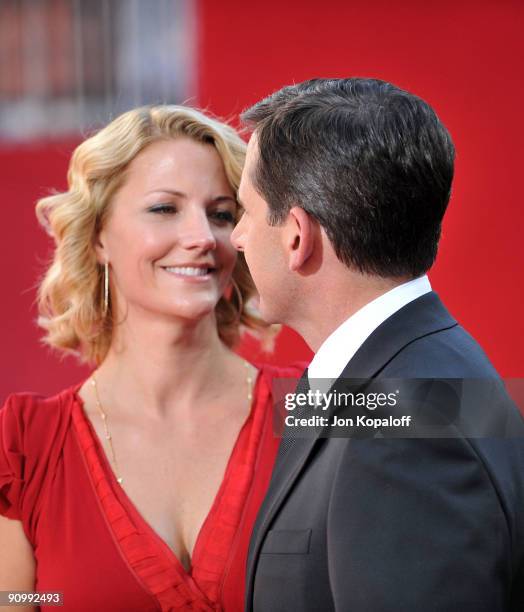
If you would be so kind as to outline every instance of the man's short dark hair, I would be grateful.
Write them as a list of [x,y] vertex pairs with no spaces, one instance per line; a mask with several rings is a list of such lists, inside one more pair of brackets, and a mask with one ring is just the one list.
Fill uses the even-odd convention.
[[242,120],[256,132],[259,153],[252,179],[257,190],[268,203],[270,224],[279,224],[285,219],[291,207],[298,205],[314,217],[325,230],[339,259],[347,265],[363,272],[386,277],[419,276],[430,268],[436,258],[442,219],[449,201],[454,165],[454,147],[450,135],[433,110],[424,100],[384,81],[364,78],[315,79],[281,89],[242,113]]

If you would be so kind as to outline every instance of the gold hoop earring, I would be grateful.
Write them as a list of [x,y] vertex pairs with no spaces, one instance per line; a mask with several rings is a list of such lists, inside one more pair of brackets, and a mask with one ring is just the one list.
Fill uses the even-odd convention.
[[107,260],[104,264],[104,280],[103,303],[103,316],[106,317],[109,310],[109,264]]
[[239,287],[234,278],[231,278],[231,281],[232,285],[237,297],[238,305],[237,320],[240,320],[243,310],[244,305],[244,301]]

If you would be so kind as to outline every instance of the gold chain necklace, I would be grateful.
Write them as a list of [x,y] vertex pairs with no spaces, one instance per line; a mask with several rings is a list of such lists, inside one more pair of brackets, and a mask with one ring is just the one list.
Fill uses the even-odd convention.
[[[123,485],[123,479],[120,475],[119,469],[113,444],[112,436],[109,428],[107,415],[101,403],[96,379],[94,373],[90,380],[92,386],[94,390],[96,406],[100,414],[104,428],[105,437],[109,447],[112,462],[117,482],[121,485]],[[248,391],[247,396],[249,409],[251,405],[253,397],[252,391],[253,383],[253,378],[251,374],[250,365],[248,362],[244,361],[247,373],[246,380]]]

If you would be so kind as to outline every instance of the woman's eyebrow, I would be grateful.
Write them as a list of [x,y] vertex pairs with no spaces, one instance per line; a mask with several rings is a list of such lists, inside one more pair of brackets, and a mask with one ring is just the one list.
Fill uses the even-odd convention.
[[[167,188],[158,188],[150,191],[145,195],[148,195],[154,193],[165,193],[179,197],[183,198],[187,198],[187,194],[180,191]],[[237,205],[238,201],[234,196],[223,195],[219,195],[211,200],[212,203],[231,202]]]
[[166,193],[177,196],[182,197],[187,197],[187,195],[183,192],[167,188],[160,188],[158,189],[154,189],[148,192],[147,193],[147,194],[156,193]]
[[232,202],[236,204],[238,201],[235,197],[231,196],[221,195],[214,198],[213,197],[213,202],[231,201]]

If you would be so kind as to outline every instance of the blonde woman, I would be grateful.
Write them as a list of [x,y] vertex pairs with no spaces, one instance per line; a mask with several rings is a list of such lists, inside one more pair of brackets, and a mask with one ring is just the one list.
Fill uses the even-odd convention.
[[[39,288],[40,319],[48,344],[63,351],[76,353],[96,367],[88,380],[49,399],[30,394],[11,395],[0,413],[0,584],[0,590],[62,591],[65,611],[238,610],[243,609],[245,559],[252,525],[268,484],[278,442],[271,433],[271,378],[276,375],[298,375],[298,370],[257,369],[231,350],[243,327],[263,329],[264,324],[244,308],[254,289],[243,258],[230,244],[230,235],[238,215],[236,195],[246,146],[232,128],[189,108],[161,105],[127,112],[75,149],[68,175],[69,191],[40,200],[36,214],[56,242],[55,254]],[[38,601],[41,610],[47,609],[46,601]]]

